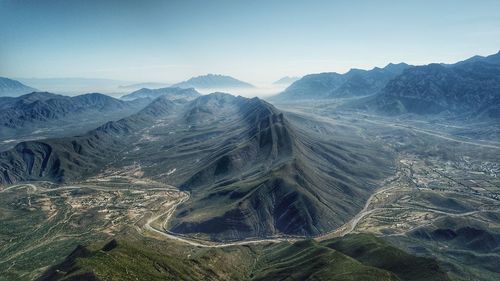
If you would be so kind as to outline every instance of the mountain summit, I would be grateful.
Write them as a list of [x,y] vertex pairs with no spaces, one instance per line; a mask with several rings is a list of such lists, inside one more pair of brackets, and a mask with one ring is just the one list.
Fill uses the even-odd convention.
[[235,88],[254,88],[254,86],[246,82],[244,82],[230,76],[223,75],[217,74],[208,74],[206,75],[194,77],[188,80],[172,85],[172,87],[189,88],[214,89]]

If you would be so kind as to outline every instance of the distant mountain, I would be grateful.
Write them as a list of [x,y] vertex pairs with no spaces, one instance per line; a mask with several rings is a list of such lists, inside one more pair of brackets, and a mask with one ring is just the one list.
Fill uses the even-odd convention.
[[270,104],[257,98],[249,99],[222,93],[212,93],[188,102],[175,102],[162,95],[137,113],[117,121],[110,122],[81,136],[19,143],[11,150],[0,153],[0,184],[42,179],[60,182],[76,181],[97,174],[110,165],[119,169],[139,162],[144,176],[168,183],[190,192],[190,200],[179,206],[168,227],[175,232],[224,240],[277,235],[316,235],[339,227],[359,212],[376,186],[376,182],[390,174],[393,166],[390,152],[383,151],[377,146],[361,140],[354,144],[333,140],[334,134],[321,135],[308,131],[286,118],[284,114]]
[[119,89],[132,90],[138,90],[144,88],[160,88],[167,87],[170,85],[166,83],[150,82],[145,82],[143,83],[139,83],[127,85],[121,85],[118,87]]
[[133,100],[137,99],[142,98],[154,99],[160,96],[165,96],[171,100],[178,100],[183,99],[188,100],[192,100],[201,95],[193,88],[166,87],[166,88],[153,89],[143,88],[123,96],[119,99],[124,100]]
[[25,85],[18,81],[14,80],[8,78],[0,77],[0,97],[5,96],[15,97],[18,96],[30,93],[31,92],[37,91],[37,90],[31,87]]
[[254,86],[248,83],[241,81],[230,76],[221,75],[215,74],[208,74],[202,76],[194,77],[186,81],[182,82],[172,85],[172,87],[188,88],[211,89],[220,89],[243,88],[254,88]]
[[440,114],[457,117],[470,118],[500,118],[500,52],[487,57],[477,56],[451,65],[431,64],[408,69],[387,84],[378,95],[353,103],[349,106],[374,110],[387,114],[399,114],[410,113],[423,115]]
[[495,54],[487,56],[483,56],[477,55],[467,59],[463,61],[458,62],[454,64],[450,64],[451,66],[465,64],[473,62],[481,62],[493,64],[500,64],[500,51],[496,54]]
[[271,100],[286,100],[291,101],[305,99],[317,99],[346,97],[361,96],[375,94],[386,85],[386,83],[411,66],[403,63],[398,64],[390,64],[383,68],[376,67],[371,70],[352,69],[345,74],[341,74],[333,72],[307,75],[296,81],[281,93],[271,98]]
[[285,76],[274,82],[273,84],[278,85],[289,85],[296,81],[300,79],[300,77],[293,77]]
[[125,102],[116,99],[102,94],[94,93],[71,97],[53,94],[45,92],[34,92],[8,101],[3,103],[2,108],[3,109],[0,113],[0,126],[15,128],[21,127],[26,123],[30,123],[40,121],[44,121],[60,119],[69,115],[73,115],[89,111],[97,112],[104,111],[112,111],[124,109],[128,106]]

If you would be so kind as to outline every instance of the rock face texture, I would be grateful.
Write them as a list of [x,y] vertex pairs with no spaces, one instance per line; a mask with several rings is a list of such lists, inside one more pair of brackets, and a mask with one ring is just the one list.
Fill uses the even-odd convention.
[[500,118],[500,53],[486,57],[476,57],[451,65],[433,64],[415,67],[408,69],[392,80],[376,95],[361,102],[356,106],[375,110],[379,112],[394,115],[408,113],[423,115],[441,114],[467,118]]

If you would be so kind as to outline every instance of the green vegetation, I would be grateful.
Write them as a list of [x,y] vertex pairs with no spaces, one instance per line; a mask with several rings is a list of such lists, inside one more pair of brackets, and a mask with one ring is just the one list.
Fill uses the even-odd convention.
[[[134,236],[131,232],[105,244],[95,244],[89,247],[80,246],[63,262],[44,273],[40,280],[196,280],[389,280],[449,280],[434,260],[414,257],[371,236],[349,236],[345,242],[355,246],[358,241],[373,259],[383,260],[385,262],[376,266],[363,257],[356,259],[330,247],[332,243],[343,243],[344,238],[320,243],[313,240],[305,240],[293,243],[284,242],[273,244],[264,243],[248,246],[234,246],[219,248],[204,248],[189,246],[170,241],[163,241]],[[415,262],[410,268],[404,269],[408,276],[401,273],[401,269],[408,261]],[[387,265],[392,265],[392,270],[386,269]],[[429,279],[419,279],[425,276],[432,277]],[[372,243],[366,241],[377,241]]]
[[304,240],[293,244],[283,243],[265,249],[256,266],[257,272],[253,276],[252,280],[399,280],[393,273],[377,268],[366,265],[339,252],[323,246],[312,240]]
[[112,240],[100,248],[96,246],[89,248],[79,246],[65,261],[45,273],[39,280],[244,280],[249,267],[244,258],[248,256],[250,251],[246,248],[222,249],[191,249],[181,244],[149,240],[132,241],[124,240]]
[[383,240],[372,235],[364,234],[350,235],[343,238],[338,238],[328,241],[324,241],[322,244],[330,248],[334,249],[359,261],[364,264],[394,272],[400,278],[404,280],[422,280],[420,281],[444,280],[448,279],[446,275],[438,265],[436,261],[432,259],[413,256],[397,248],[388,244]]

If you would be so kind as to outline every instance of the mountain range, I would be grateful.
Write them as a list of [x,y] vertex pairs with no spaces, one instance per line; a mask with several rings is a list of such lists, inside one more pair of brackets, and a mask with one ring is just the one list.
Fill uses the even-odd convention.
[[172,184],[190,192],[191,200],[179,206],[169,226],[171,231],[192,235],[198,234],[218,240],[279,235],[317,235],[341,226],[361,209],[378,181],[392,172],[393,160],[390,153],[360,139],[357,143],[347,143],[331,136],[315,134],[287,119],[284,114],[269,104],[257,98],[249,99],[221,93],[214,93],[189,101],[175,102],[162,95],[137,113],[117,121],[109,122],[81,136],[22,142],[10,150],[0,153],[0,185],[32,180],[48,180],[58,182],[73,182],[95,175],[111,163],[117,168],[140,163],[144,176]]
[[119,119],[134,113],[146,106],[149,101],[142,99],[129,102],[116,99],[103,94],[93,93],[71,97],[44,92],[34,92],[18,97],[0,97],[0,150],[4,150],[26,139],[35,139],[51,137],[66,136],[83,133],[107,121]]
[[172,87],[188,88],[207,89],[221,89],[250,88],[254,88],[254,86],[246,82],[244,82],[230,76],[223,75],[217,74],[209,74],[190,78],[189,80],[185,81],[172,85]]
[[376,93],[385,86],[388,82],[411,66],[404,63],[398,64],[389,64],[383,68],[376,67],[371,70],[352,69],[345,74],[341,74],[334,72],[328,72],[316,74],[309,74],[296,81],[283,91],[269,100],[281,101],[282,100],[291,101],[309,99],[322,99],[361,96],[371,95]]
[[25,85],[18,81],[3,77],[0,77],[0,97],[14,97],[26,94],[37,91],[36,89]]
[[372,110],[385,114],[393,115],[410,113],[420,115],[433,115],[437,114],[468,119],[479,118],[500,118],[500,52],[486,57],[477,56],[454,64],[431,64],[409,68],[389,82],[380,92],[373,96],[352,103],[350,107]]
[[14,98],[0,98],[0,107],[2,111],[0,114],[0,126],[11,128],[19,128],[23,126],[27,123],[55,120],[70,117],[68,116],[92,112],[96,113],[101,112],[110,112],[123,110],[132,106],[123,101],[102,94],[94,93],[87,94],[71,97],[44,92],[33,92],[33,93]]
[[188,100],[192,100],[201,95],[193,88],[166,87],[166,88],[151,89],[147,88],[143,88],[123,96],[119,99],[124,100],[133,100],[143,98],[151,99],[152,100],[161,96],[165,96],[171,100],[178,100],[183,99]]

